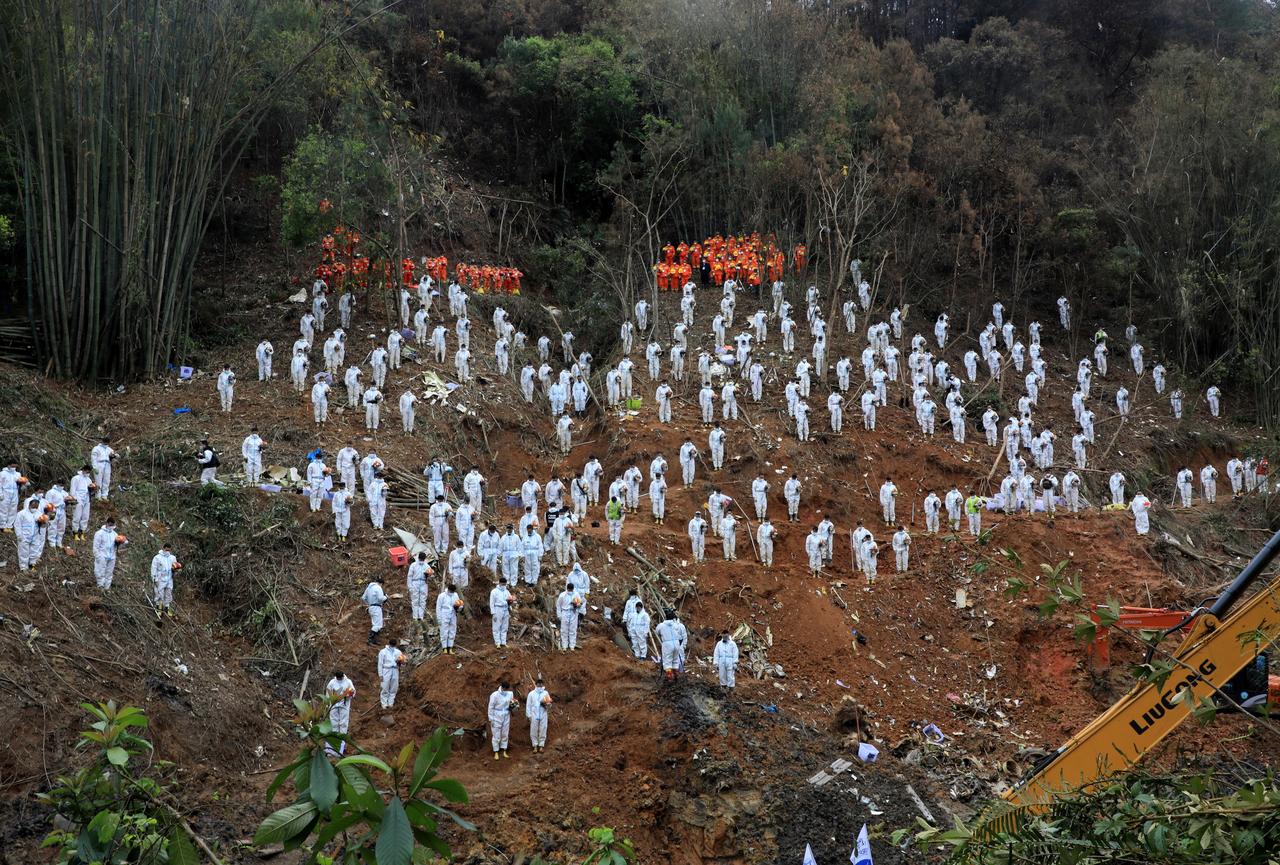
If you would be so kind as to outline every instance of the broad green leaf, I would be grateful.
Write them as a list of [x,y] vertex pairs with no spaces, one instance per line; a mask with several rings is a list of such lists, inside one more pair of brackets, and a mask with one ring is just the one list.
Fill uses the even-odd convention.
[[436,790],[442,794],[446,800],[452,803],[466,804],[469,800],[468,794],[461,783],[453,779],[443,778],[431,781],[423,786]]
[[405,803],[406,813],[415,830],[422,829],[434,833],[438,827],[438,823],[432,815],[438,811],[428,803],[418,800],[411,800]]
[[129,759],[129,753],[123,748],[116,746],[107,749],[106,754],[108,761],[115,766],[122,766],[126,765]]
[[420,749],[414,764],[409,794],[410,798],[416,795],[426,781],[432,777],[431,766],[435,750],[432,746],[432,741],[428,740]]
[[322,849],[330,843],[336,837],[363,820],[363,815],[356,811],[349,811],[326,825],[317,833],[313,849]]
[[313,754],[310,767],[310,791],[311,799],[317,806],[321,812],[328,813],[337,799],[338,791],[338,777],[323,748],[317,748]]
[[200,859],[185,831],[179,826],[174,826],[170,833],[168,847],[168,865],[200,865]]
[[[311,762],[313,758],[314,750],[300,763],[299,763],[293,775],[294,784],[296,789],[300,791],[305,791],[309,790],[311,783],[310,772],[311,774]],[[317,746],[310,746],[313,750]]]
[[450,848],[444,840],[431,831],[415,827],[413,833],[416,842],[424,848],[437,854],[446,859],[450,858],[451,854]]
[[476,826],[467,820],[449,809],[437,806],[435,810],[439,813],[449,817],[456,825],[468,831],[476,831]]
[[104,810],[95,815],[90,821],[87,828],[95,836],[99,843],[106,845],[115,837],[119,829],[120,815],[112,811]]
[[308,825],[317,813],[316,804],[310,800],[295,803],[271,814],[263,821],[254,837],[254,843],[260,845],[283,841],[293,837]]
[[413,752],[414,744],[411,740],[402,748],[397,757],[395,763],[396,773],[403,774],[409,766],[409,762]]
[[290,838],[286,838],[283,842],[283,846],[285,850],[292,850],[297,849],[306,843],[312,833],[321,821],[321,815],[317,811],[306,824],[298,828]]
[[337,765],[337,769],[343,781],[350,787],[353,794],[359,796],[372,791],[373,787],[370,780],[358,766],[340,761]]
[[267,801],[270,802],[279,790],[306,758],[305,750],[294,762],[282,768],[277,774],[267,789],[266,794]]
[[453,735],[442,727],[438,727],[428,741],[429,746],[433,751],[433,755],[430,768],[435,770],[450,756],[453,745]]
[[379,830],[375,853],[379,865],[411,865],[414,846],[413,832],[402,803],[398,796],[393,796],[387,805]]
[[366,765],[388,774],[392,772],[391,767],[386,763],[380,759],[374,756],[366,754],[357,754],[342,758],[338,763],[339,766],[346,765]]

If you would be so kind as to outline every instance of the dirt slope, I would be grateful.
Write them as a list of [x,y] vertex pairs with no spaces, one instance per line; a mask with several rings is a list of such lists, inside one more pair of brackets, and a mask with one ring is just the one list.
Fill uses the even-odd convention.
[[[19,575],[7,554],[0,682],[13,697],[0,775],[11,798],[1,861],[30,853],[46,826],[28,796],[70,760],[79,700],[113,697],[146,707],[159,755],[182,766],[182,791],[200,831],[223,842],[230,862],[253,860],[234,847],[267,811],[259,792],[292,748],[289,701],[303,685],[314,695],[336,666],[349,671],[359,691],[351,731],[367,749],[386,755],[438,725],[463,731],[448,771],[466,783],[480,834],[455,838],[464,862],[511,862],[539,852],[558,862],[584,852],[586,828],[606,823],[635,839],[643,862],[797,862],[807,841],[824,861],[842,861],[863,821],[875,828],[877,862],[916,861],[887,847],[887,832],[915,820],[908,783],[942,821],[969,808],[1029,765],[1023,747],[1053,746],[1099,712],[1126,687],[1121,649],[1111,675],[1092,675],[1070,634],[1071,609],[1046,622],[1037,618],[1039,564],[1066,561],[1083,579],[1086,603],[1191,604],[1229,574],[1231,558],[1260,544],[1267,515],[1255,500],[1157,512],[1152,536],[1137,538],[1129,515],[1091,510],[1076,519],[989,515],[990,542],[925,534],[919,506],[927,489],[985,487],[994,456],[973,416],[966,445],[919,434],[909,410],[891,404],[872,433],[850,409],[841,436],[826,433],[825,389],[814,382],[811,444],[800,445],[787,427],[781,380],[770,381],[761,405],[743,397],[744,418],[730,422],[727,466],[683,489],[674,470],[665,526],[651,525],[646,500],[626,524],[623,540],[666,573],[654,583],[680,607],[692,637],[690,675],[674,687],[620,649],[602,607],[617,608],[645,567],[608,540],[599,510],[581,532],[578,553],[598,584],[578,654],[554,653],[547,609],[561,571],[547,561],[537,595],[523,589],[507,652],[492,647],[484,604],[491,582],[486,572],[474,574],[455,657],[438,656],[410,630],[402,574],[386,561],[394,535],[372,530],[362,503],[355,511],[351,544],[337,548],[328,511],[311,515],[300,497],[243,489],[226,504],[200,503],[189,454],[206,434],[226,457],[222,476],[235,486],[235,453],[252,423],[271,445],[268,459],[298,466],[312,447],[374,446],[389,466],[416,475],[433,454],[445,455],[460,472],[479,465],[493,493],[517,487],[527,472],[577,471],[592,452],[605,463],[605,484],[634,460],[644,469],[659,452],[673,465],[685,435],[707,450],[696,407],[696,371],[680,386],[674,424],[659,426],[642,357],[636,371],[645,407],[635,417],[590,409],[568,458],[558,455],[544,397],[526,407],[514,380],[494,374],[489,298],[472,300],[476,379],[450,399],[476,410],[467,420],[452,406],[420,407],[417,435],[402,435],[393,403],[423,364],[390,374],[382,431],[365,438],[362,414],[339,412],[317,433],[307,403],[283,381],[253,382],[253,345],[265,335],[286,355],[301,310],[267,282],[252,292],[233,288],[223,301],[244,336],[227,354],[241,375],[234,413],[220,413],[211,373],[129,387],[122,393],[85,392],[5,369],[6,392],[43,395],[24,403],[11,433],[19,451],[57,475],[106,430],[125,454],[111,511],[133,539],[108,598],[94,590],[87,541],[71,558],[49,554],[34,574]],[[1101,408],[1089,495],[1096,502],[1115,466],[1147,481],[1151,495],[1168,493],[1172,468],[1212,457],[1218,466],[1256,433],[1236,423],[1206,423],[1200,410],[1179,425],[1118,360],[1109,378],[1095,382],[1094,407],[1110,405],[1118,381],[1135,391],[1135,413],[1123,423]],[[738,562],[723,562],[715,542],[702,566],[691,564],[684,524],[716,483],[746,508],[757,471],[774,482],[769,511],[780,531],[774,569],[752,561],[753,518],[739,531]],[[527,726],[513,724],[513,759],[494,764],[482,734],[486,696],[503,676],[523,687],[541,672],[557,700],[546,754],[529,754]],[[359,592],[373,573],[388,579],[390,632],[416,641],[396,709],[384,724]],[[736,694],[721,693],[707,664],[717,630],[744,624],[773,641],[766,654],[786,678],[740,676]],[[1055,314],[1035,310],[1044,323],[1051,375],[1037,412],[1059,431],[1058,464],[1068,459],[1074,363],[1059,346]],[[146,563],[164,538],[190,566],[178,580],[178,617],[157,624],[149,608]],[[887,476],[901,489],[899,511],[915,537],[910,572],[896,576],[874,492]],[[882,547],[880,579],[871,592],[850,567],[848,532],[857,518],[873,528]],[[1248,725],[1227,717],[1211,730],[1183,730],[1160,757],[1213,747],[1249,756],[1249,739],[1222,744]],[[815,579],[806,572],[803,536],[825,514],[837,524],[839,543],[831,572]],[[883,757],[817,788],[805,780],[837,758],[855,759],[859,731],[878,746]],[[1162,530],[1229,561],[1223,569],[1180,558],[1159,540]],[[805,482],[801,523],[786,524],[780,485],[792,470]],[[709,342],[707,309],[718,296],[704,292],[689,357]],[[657,337],[667,346],[676,302],[663,296],[655,312]],[[423,534],[426,511],[396,508],[387,522]],[[548,319],[528,298],[506,301],[517,322]],[[925,745],[915,726],[933,722],[948,734],[944,750]],[[832,358],[861,350],[862,340],[835,329]],[[497,494],[485,514],[502,525],[518,516]],[[349,358],[375,329],[366,317],[353,329]],[[954,368],[973,340],[963,336],[944,353]],[[1033,584],[1022,596],[1005,596],[1011,575]],[[912,317],[905,334],[932,331],[932,318]],[[1221,547],[1222,527],[1240,532]],[[763,351],[779,350],[776,329]],[[958,587],[972,605],[956,607]],[[744,296],[739,317],[755,308]]]

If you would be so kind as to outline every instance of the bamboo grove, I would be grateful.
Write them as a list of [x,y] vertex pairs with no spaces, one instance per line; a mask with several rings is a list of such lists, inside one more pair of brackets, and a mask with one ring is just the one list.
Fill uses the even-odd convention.
[[249,9],[234,0],[228,2],[19,0],[10,11],[3,48],[9,59],[7,90],[14,98],[17,122],[13,124],[28,254],[28,303],[38,355],[53,374],[89,378],[144,375],[163,368],[186,329],[195,259],[209,220],[211,198],[252,115],[232,105],[243,68],[234,47],[250,21]]
[[319,30],[289,58],[273,57],[267,69],[252,37],[267,4],[252,0],[17,0],[0,11],[0,48],[5,54],[1,81],[12,98],[7,117],[23,217],[27,267],[26,303],[38,359],[52,375],[90,379],[143,377],[163,369],[178,354],[189,333],[193,278],[201,245],[225,187],[273,96],[321,51],[386,9],[379,6],[363,17],[339,16],[333,29]]

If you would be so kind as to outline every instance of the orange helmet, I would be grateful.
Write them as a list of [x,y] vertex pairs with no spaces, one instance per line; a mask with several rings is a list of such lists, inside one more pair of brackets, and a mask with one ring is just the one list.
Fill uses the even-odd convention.
[[115,544],[123,544],[127,543],[127,537],[123,534],[117,534],[115,537]]

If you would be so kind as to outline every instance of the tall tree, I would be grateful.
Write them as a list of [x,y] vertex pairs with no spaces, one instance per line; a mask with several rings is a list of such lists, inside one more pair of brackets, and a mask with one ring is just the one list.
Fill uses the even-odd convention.
[[260,118],[271,90],[304,64],[319,43],[273,80],[254,87],[243,86],[256,60],[247,46],[259,4],[248,0],[17,0],[5,7],[0,46],[6,58],[0,78],[11,98],[9,116],[20,184],[28,265],[28,311],[39,358],[54,375],[88,378],[143,376],[164,368],[187,331],[196,255],[240,149]]

